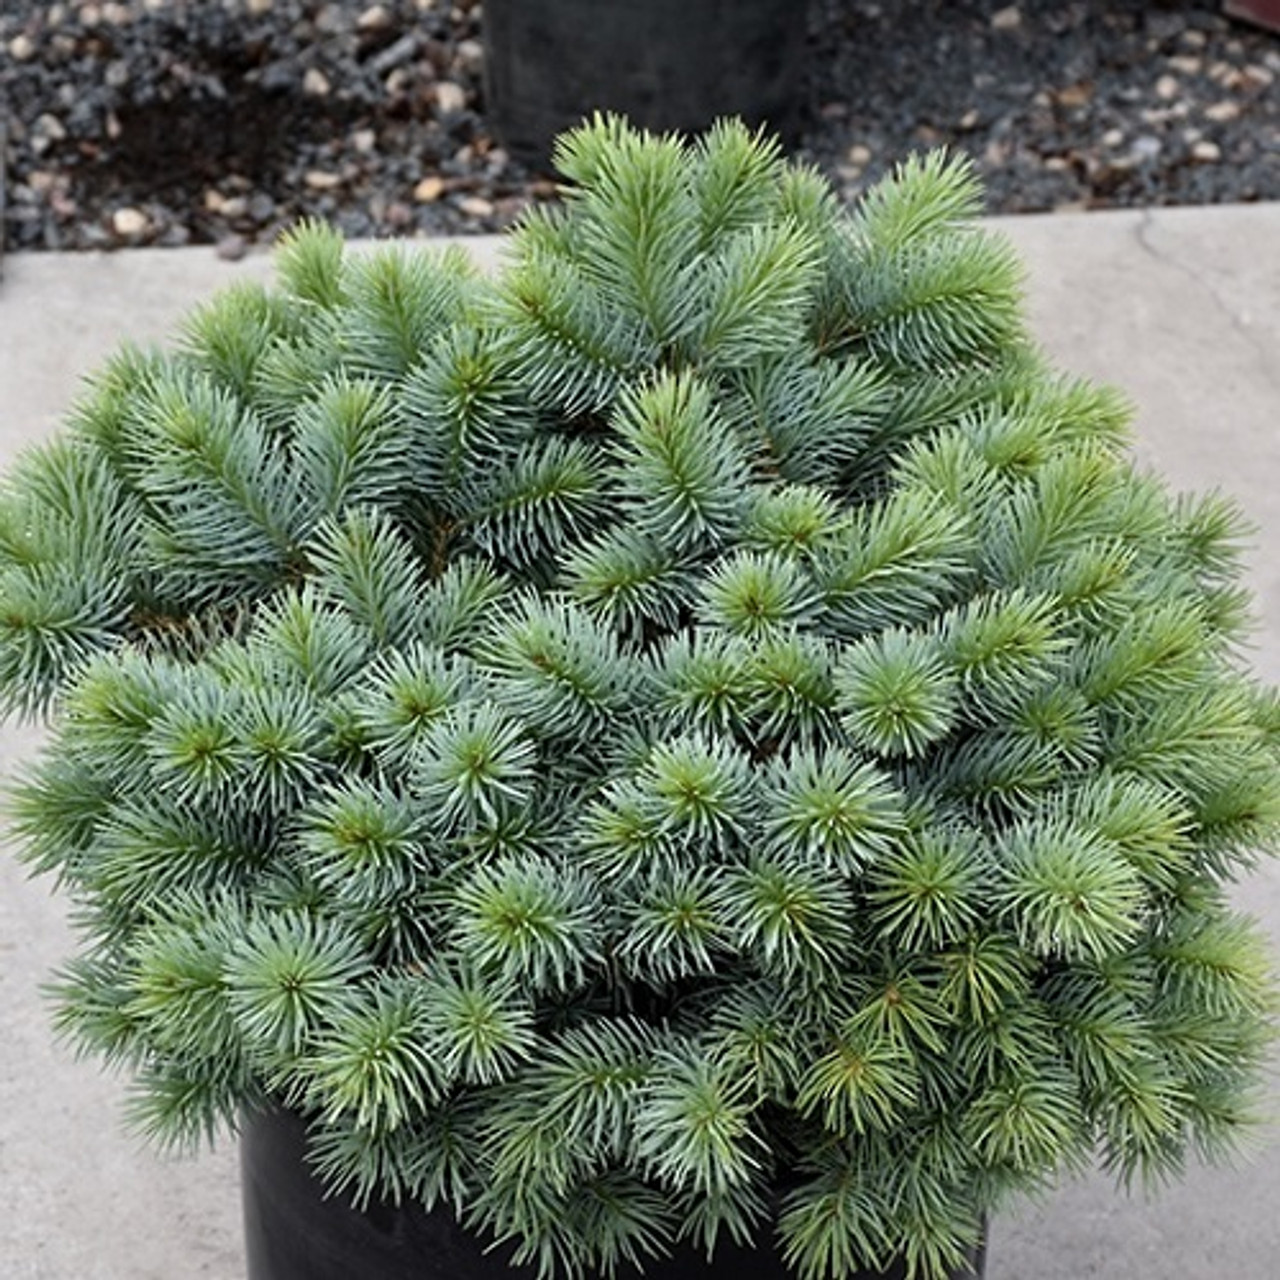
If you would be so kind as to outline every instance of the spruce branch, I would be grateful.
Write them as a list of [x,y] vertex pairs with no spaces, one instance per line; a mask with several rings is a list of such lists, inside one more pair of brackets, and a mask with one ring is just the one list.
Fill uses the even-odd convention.
[[744,504],[748,462],[737,438],[725,425],[715,407],[710,387],[692,374],[661,374],[647,385],[622,399],[615,427],[618,437],[619,491],[636,527],[676,553],[722,544],[738,526]]

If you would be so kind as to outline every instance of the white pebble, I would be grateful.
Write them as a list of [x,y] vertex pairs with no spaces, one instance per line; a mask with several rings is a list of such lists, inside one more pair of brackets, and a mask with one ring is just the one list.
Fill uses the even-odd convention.
[[143,211],[133,207],[123,207],[114,212],[111,219],[113,231],[120,237],[131,238],[139,236],[146,232],[150,225],[149,219]]
[[491,216],[494,211],[494,206],[489,200],[478,196],[466,196],[457,202],[458,209],[467,216],[475,218],[483,218]]
[[303,78],[303,92],[309,96],[322,97],[328,96],[331,91],[331,83],[322,71],[314,67],[309,67],[306,71]]
[[445,184],[439,176],[431,175],[420,180],[416,185],[413,192],[413,199],[419,203],[432,203],[440,199],[445,190]]
[[392,14],[384,5],[376,4],[362,11],[357,20],[357,30],[364,32],[372,32],[384,30],[391,26],[393,22]]
[[67,135],[66,128],[58,117],[50,113],[44,113],[37,118],[34,124],[34,132],[53,141],[60,141],[65,139]]
[[413,77],[411,71],[404,67],[396,67],[387,77],[384,84],[387,94],[393,97],[401,93],[411,84]]
[[466,39],[459,42],[456,48],[456,53],[458,61],[463,68],[472,74],[479,75],[483,68],[485,57],[483,45],[481,41],[473,39]]
[[452,114],[462,111],[466,104],[466,92],[462,86],[450,81],[441,81],[436,85],[434,90],[436,103],[440,111],[445,114]]

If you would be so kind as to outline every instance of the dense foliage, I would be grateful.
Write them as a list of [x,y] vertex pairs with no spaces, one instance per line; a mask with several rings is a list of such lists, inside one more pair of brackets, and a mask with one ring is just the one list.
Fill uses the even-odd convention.
[[1238,582],[1239,521],[1222,498],[1176,498],[1128,460],[1123,400],[1049,371],[1022,329],[1018,267],[1006,243],[973,227],[980,197],[964,164],[937,155],[911,163],[846,214],[820,179],[732,124],[689,146],[602,119],[562,140],[565,207],[528,218],[492,279],[455,253],[345,252],[331,232],[304,227],[281,248],[278,289],[239,285],[194,315],[172,354],[124,350],[104,368],[63,434],[13,470],[0,511],[0,667],[11,710],[53,711],[50,743],[14,802],[31,866],[58,874],[75,899],[86,947],[58,980],[58,1022],[73,1039],[134,1072],[136,1121],[166,1142],[198,1138],[269,1098],[307,1114],[319,1168],[357,1193],[441,1200],[553,1272],[605,1270],[681,1238],[771,1237],[804,1277],[906,1255],[912,1276],[936,1277],[957,1260],[992,1206],[1098,1154],[1123,1179],[1174,1173],[1191,1150],[1219,1153],[1247,1122],[1268,1035],[1272,979],[1256,927],[1229,908],[1224,887],[1276,834],[1280,713],[1237,659],[1248,606]]

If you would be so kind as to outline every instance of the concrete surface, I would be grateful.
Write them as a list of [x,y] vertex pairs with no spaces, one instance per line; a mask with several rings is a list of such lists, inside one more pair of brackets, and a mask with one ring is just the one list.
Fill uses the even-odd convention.
[[[1027,258],[1032,326],[1063,368],[1123,385],[1138,405],[1139,453],[1180,487],[1221,487],[1236,494],[1260,531],[1250,565],[1261,618],[1255,660],[1262,675],[1280,683],[1280,562],[1269,553],[1280,541],[1280,205],[1043,216],[998,221]],[[54,1045],[37,992],[40,982],[71,948],[62,905],[43,882],[28,882],[11,858],[0,858],[0,1280],[235,1280],[243,1274],[233,1151],[182,1162],[163,1160],[120,1134],[122,1086]],[[1075,1182],[994,1226],[988,1280],[1273,1280],[1280,1275],[1280,1133],[1272,1130],[1250,1162],[1235,1170],[1199,1170],[1155,1203],[1120,1195],[1100,1176]],[[268,269],[259,256],[231,265],[195,250],[134,250],[113,256],[20,255],[9,259],[0,293],[0,462],[50,430],[75,394],[77,380],[121,340],[163,338],[183,311],[219,284]],[[1280,949],[1280,866],[1272,863],[1240,890],[1241,900],[1262,917]],[[10,727],[0,740],[0,768],[9,771],[32,753],[34,732]]]

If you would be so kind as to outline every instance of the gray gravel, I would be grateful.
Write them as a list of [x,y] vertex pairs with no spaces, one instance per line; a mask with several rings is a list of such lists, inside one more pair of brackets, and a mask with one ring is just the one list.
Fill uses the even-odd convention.
[[[0,113],[9,123],[6,243],[10,249],[66,249],[212,241],[230,258],[306,214],[321,215],[354,237],[492,231],[507,225],[528,202],[555,198],[553,182],[512,162],[485,125],[479,0],[61,0],[0,0]],[[1222,18],[1217,0],[1023,0],[1016,4],[955,0],[813,0],[806,125],[800,148],[851,197],[912,148],[946,143],[971,152],[985,175],[992,211],[1280,199],[1280,38]]]
[[971,153],[984,174],[993,213],[1280,200],[1280,36],[1223,17],[1219,0],[996,0],[817,0],[821,13],[813,68],[815,117],[805,147],[852,195],[910,149],[947,143]]

